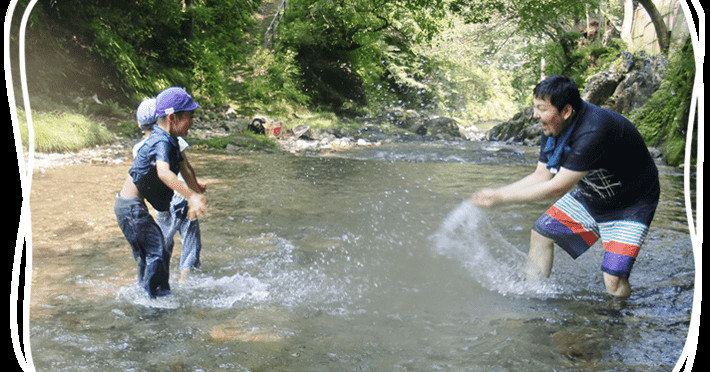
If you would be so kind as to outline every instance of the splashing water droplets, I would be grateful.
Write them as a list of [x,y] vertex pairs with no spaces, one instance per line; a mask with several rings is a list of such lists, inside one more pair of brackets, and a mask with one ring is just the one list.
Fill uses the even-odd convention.
[[464,201],[448,215],[436,232],[430,238],[434,245],[435,252],[441,255],[459,261],[477,282],[489,290],[498,292],[504,295],[510,294],[528,296],[556,296],[563,288],[552,279],[528,281],[525,277],[526,254],[522,252],[507,241],[491,223],[486,213],[472,204],[468,201]]

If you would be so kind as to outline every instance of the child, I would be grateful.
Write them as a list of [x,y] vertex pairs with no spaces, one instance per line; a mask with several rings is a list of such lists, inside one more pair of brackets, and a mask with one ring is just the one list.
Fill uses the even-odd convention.
[[[181,254],[179,263],[180,275],[179,282],[183,283],[186,282],[192,272],[200,268],[201,237],[199,223],[198,219],[191,220],[187,218],[188,202],[179,193],[175,192],[172,198],[169,209],[166,211],[156,213],[156,220],[162,230],[165,239],[166,249],[172,254],[174,242],[173,236],[179,232],[181,243]],[[178,179],[182,182],[186,182],[184,177],[191,177],[196,179],[195,173],[185,154],[185,150],[190,146],[181,136],[177,138],[180,150],[183,156],[185,166],[178,175]],[[198,189],[193,191],[203,194],[207,188],[204,184],[197,183]]]
[[[117,196],[114,208],[119,226],[130,244],[138,266],[138,281],[151,299],[170,294],[169,277],[169,267],[170,253],[166,246],[162,231],[148,211],[145,199],[159,212],[168,211],[174,191],[180,194],[188,201],[187,217],[192,221],[206,213],[207,201],[204,196],[195,190],[201,190],[192,173],[187,168],[178,145],[177,137],[184,137],[192,126],[192,114],[199,106],[183,88],[173,87],[165,90],[157,96],[155,113],[158,120],[146,142],[139,148],[128,175],[121,190]],[[177,173],[183,173],[186,185],[178,180]]]
[[142,139],[132,147],[133,159],[137,156],[138,149],[145,143],[157,121],[157,117],[155,113],[156,98],[150,98],[142,101],[139,105],[136,111],[136,116],[138,125],[144,135]]
[[[200,269],[200,262],[201,240],[199,223],[197,219],[193,221],[187,219],[186,213],[188,209],[188,202],[178,193],[174,193],[169,210],[162,212],[158,212],[155,218],[163,233],[169,256],[172,255],[175,234],[179,232],[182,246],[179,264],[180,272],[180,282],[185,282],[192,271]],[[139,106],[136,113],[138,126],[144,134],[142,140],[135,144],[132,151],[134,158],[149,136],[157,119],[155,112],[155,97],[143,101]],[[181,137],[177,137],[179,147],[186,165],[186,169],[190,170],[190,174],[194,177],[194,171],[184,152],[190,145]],[[206,186],[198,183],[200,187],[198,193],[205,193]],[[177,177],[184,182],[183,176],[180,172]]]

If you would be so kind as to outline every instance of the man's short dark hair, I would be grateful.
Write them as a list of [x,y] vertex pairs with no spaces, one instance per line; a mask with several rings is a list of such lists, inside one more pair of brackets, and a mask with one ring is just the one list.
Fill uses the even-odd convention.
[[569,103],[575,111],[579,111],[582,101],[580,96],[579,89],[574,81],[568,77],[560,75],[555,75],[547,78],[538,84],[533,91],[535,97],[542,99],[549,99],[552,105],[556,107],[560,112]]

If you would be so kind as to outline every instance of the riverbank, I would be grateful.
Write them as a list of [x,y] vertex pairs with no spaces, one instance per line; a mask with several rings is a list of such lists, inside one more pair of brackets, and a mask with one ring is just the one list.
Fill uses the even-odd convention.
[[[130,143],[138,142],[126,139],[119,139],[113,143],[105,145],[98,145],[94,147],[72,152],[55,153],[39,152],[34,152],[33,163],[33,167],[34,171],[43,172],[48,169],[79,164],[121,164],[129,161],[128,157],[130,154]],[[24,158],[25,166],[29,166],[29,153],[25,150],[22,155]]]
[[[334,133],[327,130],[314,130],[302,127],[286,129],[282,135],[269,137],[280,151],[299,156],[306,154],[323,154],[362,148],[376,147],[393,142],[416,141],[426,142],[439,141],[475,141],[512,142],[525,146],[538,146],[530,141],[517,141],[512,137],[506,140],[499,140],[491,135],[498,127],[485,132],[475,127],[460,127],[461,136],[457,139],[418,135],[404,131],[386,133],[374,126],[366,126],[347,134],[340,132]],[[96,146],[75,151],[58,153],[54,152],[34,152],[33,164],[34,171],[42,173],[48,169],[79,164],[125,164],[129,167],[132,160],[131,149],[140,138],[117,138],[112,143]],[[190,136],[204,140],[226,137],[235,132],[235,128],[216,125],[199,125]],[[247,139],[248,145],[235,143],[226,146],[224,152],[235,153],[245,151],[259,151],[267,147],[260,148]],[[659,148],[651,147],[649,149],[654,157],[660,160],[661,152]],[[25,149],[23,154],[25,166],[29,166],[29,155]],[[209,146],[196,145],[194,151],[209,150]]]
[[[450,119],[433,116],[427,116],[408,111],[369,120],[363,119],[356,123],[338,128],[322,127],[317,124],[313,126],[300,123],[291,123],[285,124],[281,121],[258,117],[264,121],[267,131],[264,135],[247,134],[250,130],[249,125],[254,119],[238,117],[229,111],[221,113],[203,113],[204,117],[199,117],[190,131],[188,141],[198,149],[211,149],[210,141],[226,140],[225,151],[232,153],[241,151],[270,150],[275,146],[281,151],[297,155],[351,150],[357,148],[378,146],[395,141],[434,141],[443,139],[469,141],[482,140],[486,133],[474,125],[460,126]],[[43,172],[47,169],[78,164],[115,164],[130,163],[132,146],[140,140],[140,136],[130,137],[117,135],[111,143],[86,148],[76,151],[54,152],[34,152],[33,166],[36,171]],[[29,166],[29,155],[26,148],[23,152],[25,166]]]

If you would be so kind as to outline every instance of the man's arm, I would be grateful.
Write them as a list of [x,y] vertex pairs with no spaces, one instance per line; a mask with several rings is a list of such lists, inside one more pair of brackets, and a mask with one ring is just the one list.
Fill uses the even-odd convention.
[[538,162],[536,169],[533,173],[520,180],[505,186],[494,189],[484,189],[474,194],[471,199],[474,204],[481,207],[489,207],[504,203],[525,202],[532,202],[562,196],[578,183],[588,172],[572,171],[562,167],[556,175],[554,175],[548,171],[545,163]]

